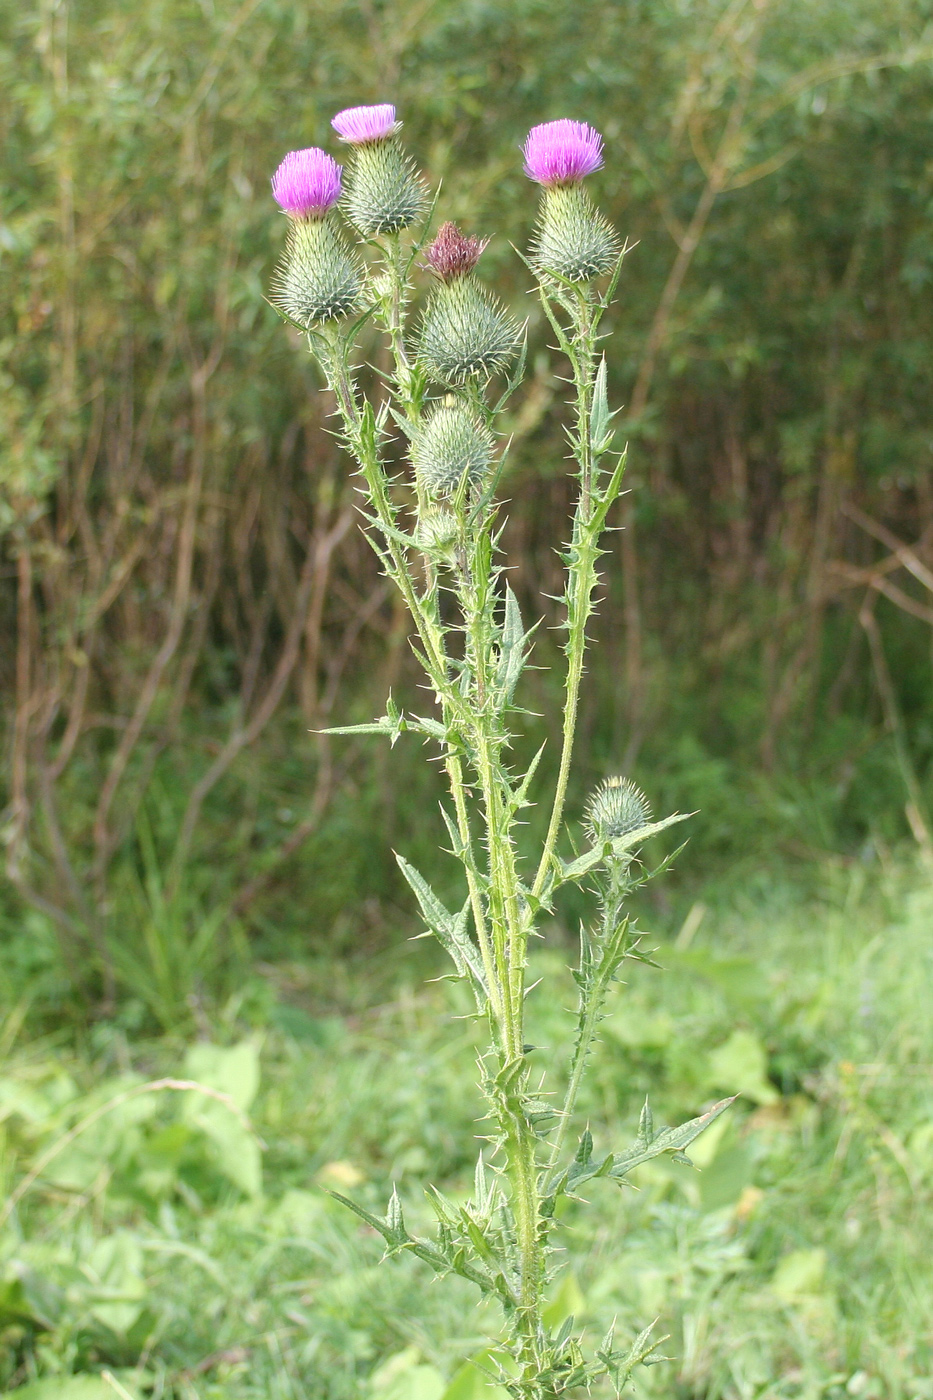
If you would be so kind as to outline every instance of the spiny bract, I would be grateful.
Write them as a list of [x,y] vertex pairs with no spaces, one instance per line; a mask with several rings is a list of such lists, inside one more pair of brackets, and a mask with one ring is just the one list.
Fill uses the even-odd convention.
[[419,359],[431,377],[442,384],[457,386],[474,377],[487,378],[508,364],[516,350],[520,335],[518,324],[473,277],[468,274],[436,287],[424,312],[418,344]]
[[272,302],[300,325],[309,327],[349,315],[359,304],[362,280],[359,264],[328,220],[318,221],[295,221],[290,224],[284,256],[274,276],[271,292]]
[[491,461],[494,443],[493,435],[478,419],[472,410],[462,403],[455,402],[438,406],[430,414],[414,437],[411,449],[412,462],[425,489],[436,498],[454,495],[464,477],[473,486],[481,480]]
[[401,231],[414,223],[426,212],[428,201],[425,183],[412,161],[403,151],[397,141],[391,139],[354,147],[344,182],[345,187],[344,206],[350,222],[365,237]]
[[619,239],[614,229],[595,207],[581,186],[557,186],[545,190],[532,250],[532,260],[541,272],[553,273],[570,282],[588,281],[611,270],[620,252]]

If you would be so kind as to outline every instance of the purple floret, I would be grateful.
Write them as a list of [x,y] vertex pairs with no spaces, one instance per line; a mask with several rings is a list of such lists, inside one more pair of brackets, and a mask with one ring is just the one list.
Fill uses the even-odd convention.
[[298,218],[320,218],[337,202],[341,194],[341,168],[332,157],[318,147],[289,152],[279,166],[272,179],[273,196],[284,212]]
[[561,119],[533,127],[529,133],[523,148],[525,174],[532,180],[546,186],[576,182],[600,168],[603,163],[601,134],[587,124],[567,119]]
[[343,110],[332,119],[331,125],[343,140],[352,144],[362,144],[374,141],[384,140],[398,129],[399,124],[396,120],[396,109],[390,103],[370,106],[362,106]]

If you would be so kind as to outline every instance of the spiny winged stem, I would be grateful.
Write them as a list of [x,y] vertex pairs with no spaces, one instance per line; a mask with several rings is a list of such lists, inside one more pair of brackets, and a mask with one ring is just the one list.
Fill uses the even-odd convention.
[[[632,889],[663,869],[634,877],[637,846],[681,817],[652,822],[646,797],[625,778],[608,778],[586,804],[589,849],[565,863],[559,856],[587,640],[606,516],[621,490],[625,454],[614,454],[605,359],[597,359],[600,322],[613,297],[625,251],[582,187],[582,179],[601,164],[601,137],[582,123],[559,121],[533,129],[525,148],[526,172],[543,187],[541,217],[528,263],[573,386],[570,444],[578,485],[571,537],[564,553],[566,654],[561,751],[543,846],[526,873],[518,838],[521,809],[530,805],[540,752],[521,774],[509,766],[516,686],[527,663],[530,639],[499,561],[497,417],[524,374],[520,329],[473,273],[485,243],[444,224],[426,253],[436,280],[418,321],[411,316],[413,262],[421,245],[402,236],[426,211],[425,185],[396,140],[395,108],[385,104],[338,113],[333,126],[352,147],[346,213],[374,257],[366,267],[335,219],[342,169],[319,149],[290,153],[272,181],[276,199],[294,221],[274,303],[286,320],[304,330],[336,400],[339,435],[360,471],[368,536],[387,576],[400,591],[414,624],[413,645],[438,704],[431,717],[404,716],[389,699],[383,719],[332,733],[418,734],[440,744],[454,812],[443,810],[452,848],[465,873],[468,897],[459,912],[448,910],[417,870],[398,857],[427,925],[450,955],[490,1027],[481,1083],[494,1124],[491,1186],[481,1153],[473,1199],[457,1207],[435,1192],[437,1242],[409,1234],[395,1191],[384,1219],[344,1201],[385,1239],[388,1251],[409,1250],[442,1274],[455,1272],[501,1303],[509,1333],[498,1349],[510,1361],[498,1378],[514,1400],[560,1400],[605,1375],[618,1390],[655,1349],[647,1329],[624,1351],[609,1336],[588,1362],[570,1321],[553,1334],[543,1324],[546,1263],[558,1199],[599,1176],[621,1181],[628,1169],[665,1151],[678,1155],[726,1105],[721,1104],[681,1127],[655,1132],[647,1105],[634,1143],[627,1151],[596,1157],[588,1130],[570,1162],[565,1152],[583,1075],[611,987],[624,957],[635,956],[637,936],[622,908]],[[578,1027],[563,1105],[557,1114],[533,1087],[525,1024],[527,942],[561,884],[594,882],[601,912],[593,929],[581,928]],[[385,334],[390,362],[376,410],[357,382],[357,339],[368,321]],[[490,385],[498,374],[510,375],[497,403],[490,404]],[[609,287],[597,295],[596,279],[605,276]]]

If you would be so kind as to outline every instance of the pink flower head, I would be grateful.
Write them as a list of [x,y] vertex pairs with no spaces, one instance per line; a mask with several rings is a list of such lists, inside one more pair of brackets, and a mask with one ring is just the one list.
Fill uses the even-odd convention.
[[343,110],[332,119],[331,125],[344,141],[356,145],[383,140],[394,133],[400,125],[396,119],[396,109],[390,103],[370,106],[362,106]]
[[577,182],[603,165],[601,135],[587,124],[567,119],[561,119],[533,127],[529,133],[523,148],[525,174],[534,181],[545,186]]
[[341,194],[341,168],[332,157],[317,147],[288,152],[272,178],[273,196],[283,211],[295,217],[319,219],[337,202]]

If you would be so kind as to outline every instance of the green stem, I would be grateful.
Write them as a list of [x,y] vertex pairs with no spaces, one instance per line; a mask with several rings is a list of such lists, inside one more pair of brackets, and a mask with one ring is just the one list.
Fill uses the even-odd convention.
[[563,714],[561,755],[557,781],[546,838],[532,890],[536,898],[540,896],[546,883],[561,827],[571,767],[586,644],[585,630],[577,627],[571,633],[567,651],[567,668]]
[[547,832],[532,891],[535,898],[540,897],[548,878],[562,824],[572,760],[587,639],[586,632],[596,580],[593,557],[587,568],[581,555],[592,510],[593,473],[594,461],[591,428],[591,420],[595,351],[595,325],[593,320],[591,295],[582,292],[575,306],[573,340],[564,339],[564,347],[570,360],[576,391],[575,416],[575,452],[579,466],[580,489],[574,516],[572,550],[575,557],[569,569],[567,603],[569,635],[566,651],[567,656],[560,764]]
[[499,1069],[506,1078],[497,1107],[503,1137],[520,1261],[519,1317],[523,1335],[523,1363],[532,1368],[539,1324],[542,1273],[535,1136],[522,1108],[527,1074],[524,1065],[525,930],[519,896],[519,881],[511,829],[510,794],[503,775],[501,753],[505,738],[492,684],[494,661],[493,593],[485,532],[491,522],[478,520],[474,528],[471,556],[457,588],[467,637],[467,651],[475,698],[472,737],[487,836],[489,867],[489,903],[496,977],[501,991],[503,1040]]

